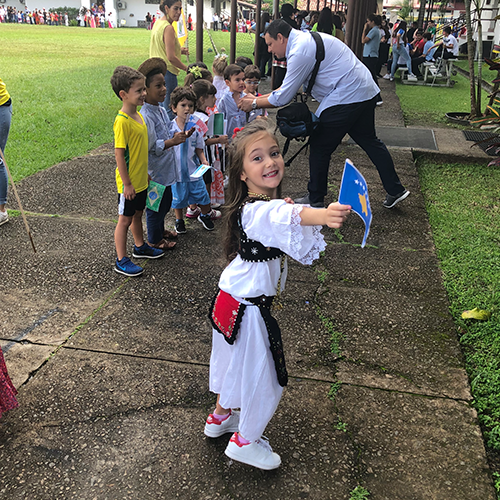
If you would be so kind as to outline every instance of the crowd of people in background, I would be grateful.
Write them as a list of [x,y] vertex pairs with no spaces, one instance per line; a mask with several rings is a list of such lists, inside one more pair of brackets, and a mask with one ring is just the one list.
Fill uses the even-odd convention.
[[26,6],[24,10],[17,10],[16,7],[9,6],[5,7],[0,5],[0,23],[10,23],[41,24],[60,26],[69,26],[69,17],[67,12],[60,12],[43,9],[35,9],[31,11]]
[[[50,9],[37,9],[29,10],[27,6],[22,10],[15,7],[0,5],[0,23],[11,23],[58,26],[70,26],[71,16],[66,12],[62,12]],[[78,26],[100,28],[112,28],[111,13],[106,16],[104,5],[93,4],[90,9],[82,6],[75,18]]]

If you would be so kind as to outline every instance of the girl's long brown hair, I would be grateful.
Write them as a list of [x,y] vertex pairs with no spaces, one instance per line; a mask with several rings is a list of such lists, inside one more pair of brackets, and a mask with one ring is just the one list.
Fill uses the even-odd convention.
[[[253,121],[237,133],[231,144],[229,151],[229,165],[228,174],[229,178],[227,192],[227,200],[225,204],[225,214],[224,219],[225,233],[223,239],[223,249],[227,260],[230,261],[234,259],[239,249],[239,244],[240,236],[238,226],[238,212],[245,199],[248,199],[248,187],[241,179],[246,148],[252,142],[258,139],[258,135],[269,134],[278,145],[277,137],[275,136],[265,118],[260,118]],[[278,197],[281,193],[281,184],[278,188]]]

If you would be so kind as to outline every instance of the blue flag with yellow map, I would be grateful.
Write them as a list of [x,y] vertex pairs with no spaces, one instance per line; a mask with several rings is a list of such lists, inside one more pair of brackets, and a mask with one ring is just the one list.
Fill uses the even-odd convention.
[[365,224],[365,232],[361,247],[365,246],[369,231],[372,218],[372,214],[369,201],[368,190],[367,184],[363,176],[350,160],[346,159],[340,188],[339,199],[339,203],[351,206],[353,211],[359,215],[363,220]]

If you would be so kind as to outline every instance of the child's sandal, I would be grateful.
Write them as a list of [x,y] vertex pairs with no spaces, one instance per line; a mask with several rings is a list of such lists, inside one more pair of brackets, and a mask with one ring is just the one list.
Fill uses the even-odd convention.
[[176,245],[176,242],[171,242],[167,241],[163,238],[161,241],[156,244],[148,244],[152,247],[163,250],[173,250]]
[[176,239],[178,238],[178,234],[174,231],[166,230],[164,230],[163,235],[164,238],[172,239]]

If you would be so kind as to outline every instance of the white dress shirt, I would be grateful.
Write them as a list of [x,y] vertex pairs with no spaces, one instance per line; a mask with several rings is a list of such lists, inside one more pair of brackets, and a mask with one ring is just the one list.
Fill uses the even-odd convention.
[[[323,40],[325,47],[325,58],[321,63],[311,94],[320,104],[316,114],[319,116],[323,110],[336,105],[363,102],[371,99],[377,95],[380,91],[367,68],[356,56],[348,46],[335,37],[323,33],[319,33]],[[287,71],[284,81],[280,88],[272,92],[268,99],[270,104],[276,107],[283,106],[290,103],[302,85],[306,89],[316,61],[316,43],[310,33],[292,29],[289,36],[285,55],[287,60]]]

